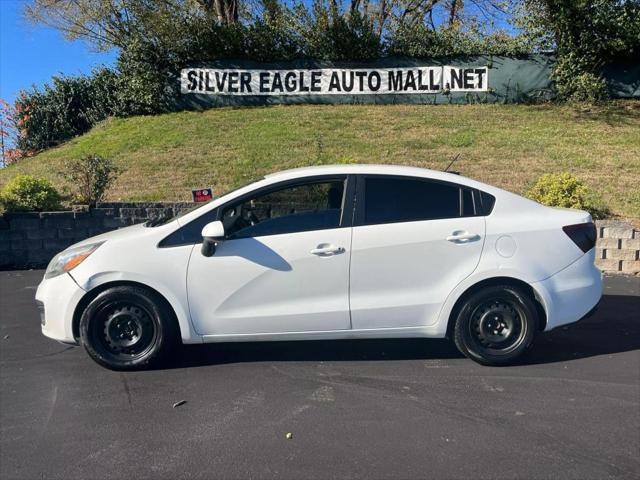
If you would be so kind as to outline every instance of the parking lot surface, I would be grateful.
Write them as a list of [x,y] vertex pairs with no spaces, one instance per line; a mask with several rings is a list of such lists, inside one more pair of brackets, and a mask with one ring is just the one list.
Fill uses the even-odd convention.
[[591,479],[640,478],[640,278],[607,277],[602,305],[592,318],[541,336],[521,365],[498,368],[482,367],[460,356],[450,342],[438,340],[375,340],[203,345],[182,348],[169,369],[129,373],[111,372],[92,362],[81,348],[65,346],[42,337],[33,297],[43,271],[0,272],[0,479],[80,478],[303,478],[527,478]]

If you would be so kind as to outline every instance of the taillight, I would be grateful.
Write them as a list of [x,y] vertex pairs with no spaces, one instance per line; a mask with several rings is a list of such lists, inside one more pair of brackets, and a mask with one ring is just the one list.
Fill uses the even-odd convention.
[[595,246],[597,236],[597,232],[594,223],[590,222],[588,223],[584,223],[565,226],[564,225],[563,230],[569,237],[583,252],[587,252]]

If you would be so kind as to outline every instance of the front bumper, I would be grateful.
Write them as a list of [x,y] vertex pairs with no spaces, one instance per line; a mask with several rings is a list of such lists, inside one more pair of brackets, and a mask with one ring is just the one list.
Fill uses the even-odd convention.
[[50,279],[43,279],[36,292],[36,303],[40,311],[42,333],[48,337],[65,343],[76,344],[77,342],[73,334],[73,315],[76,307],[85,293],[83,289],[78,286],[68,272]]
[[592,249],[566,268],[552,276],[542,281],[531,284],[542,298],[547,316],[547,322],[545,330],[550,330],[560,326],[575,322],[585,317],[593,311],[598,304],[602,296],[602,272],[594,265],[595,251]]

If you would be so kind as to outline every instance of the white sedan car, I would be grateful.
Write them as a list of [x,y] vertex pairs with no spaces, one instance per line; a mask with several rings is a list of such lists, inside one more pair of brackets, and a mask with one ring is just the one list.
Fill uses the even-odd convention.
[[111,369],[135,369],[159,363],[177,343],[364,338],[450,337],[465,356],[486,365],[510,364],[530,346],[537,333],[576,321],[593,311],[602,294],[601,272],[594,266],[596,231],[588,212],[545,207],[518,195],[454,174],[409,167],[346,165],[297,169],[269,175],[176,218],[140,224],[87,239],[58,254],[49,265],[36,294],[44,335],[65,343],[82,344],[93,360]]

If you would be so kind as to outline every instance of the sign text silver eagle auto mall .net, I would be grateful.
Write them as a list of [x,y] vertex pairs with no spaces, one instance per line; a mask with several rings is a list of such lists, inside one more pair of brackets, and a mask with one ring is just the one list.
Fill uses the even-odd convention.
[[198,68],[183,69],[181,73],[181,93],[217,94],[222,95],[324,95],[397,94],[438,93],[443,91],[462,92],[481,92],[488,91],[488,67],[425,66],[420,67],[349,69],[335,68],[273,70],[261,69],[232,69]]

